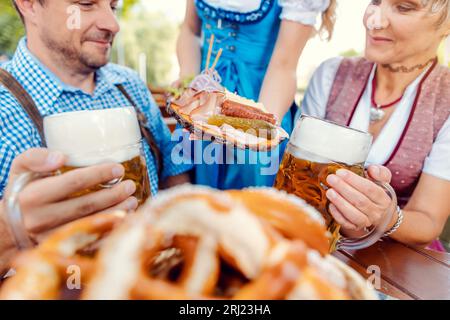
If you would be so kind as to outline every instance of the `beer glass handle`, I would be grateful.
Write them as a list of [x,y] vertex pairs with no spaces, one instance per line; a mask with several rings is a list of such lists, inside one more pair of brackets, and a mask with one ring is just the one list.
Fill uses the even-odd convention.
[[367,234],[363,237],[354,239],[350,238],[346,238],[342,237],[337,243],[337,250],[341,249],[356,250],[366,248],[371,246],[377,242],[384,234],[393,216],[396,211],[397,205],[397,197],[395,192],[389,184],[375,181],[373,182],[383,188],[392,200],[383,220],[376,226]]
[[17,246],[20,249],[26,249],[30,248],[34,246],[34,244],[29,236],[24,224],[23,217],[20,207],[19,200],[19,196],[22,190],[32,181],[41,177],[43,175],[29,172],[20,175],[12,182],[12,186],[10,192],[5,195],[6,219]]

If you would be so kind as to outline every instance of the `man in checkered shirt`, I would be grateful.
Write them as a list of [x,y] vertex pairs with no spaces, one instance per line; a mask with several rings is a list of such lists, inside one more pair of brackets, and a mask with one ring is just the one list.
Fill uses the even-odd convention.
[[[153,196],[158,192],[158,186],[169,187],[190,181],[187,174],[191,166],[172,163],[171,152],[175,145],[156,105],[144,83],[129,69],[108,63],[113,39],[119,30],[115,14],[118,0],[75,1],[63,0],[14,0],[26,28],[26,37],[21,40],[12,60],[0,66],[15,78],[33,99],[43,117],[63,112],[130,106],[130,102],[115,85],[122,85],[131,98],[148,119],[148,125],[162,154],[162,181],[158,181],[157,165],[148,145],[144,146]],[[118,164],[104,164],[80,169],[58,176],[39,180],[32,183],[22,192],[20,202],[25,226],[33,240],[38,240],[41,234],[75,219],[112,208],[131,210],[136,209],[137,201],[132,195],[135,189],[134,181],[125,181],[112,188],[78,198],[67,200],[70,194],[111,180],[123,175],[123,167]],[[31,120],[18,102],[8,90],[0,85],[0,200],[8,190],[8,186],[15,177],[24,172],[51,172],[64,165],[64,155],[39,148],[42,144],[38,131]],[[9,259],[17,251],[4,218],[4,206],[0,202],[0,273],[7,268]],[[75,29],[69,26],[69,19],[78,18],[67,13],[79,15],[80,23]]]

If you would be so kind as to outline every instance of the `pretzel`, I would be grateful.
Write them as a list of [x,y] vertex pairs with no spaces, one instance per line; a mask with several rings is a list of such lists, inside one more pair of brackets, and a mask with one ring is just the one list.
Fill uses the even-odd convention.
[[[194,298],[212,294],[218,281],[219,258],[238,270],[248,279],[255,278],[260,272],[271,245],[266,226],[242,206],[230,206],[231,198],[227,201],[220,198],[219,193],[215,194],[208,190],[197,188],[193,191],[187,192],[186,188],[178,188],[172,195],[177,195],[176,202],[170,197],[165,200],[163,195],[144,210],[145,216],[130,221],[109,238],[98,258],[100,265],[97,270],[104,269],[115,257],[117,262],[113,268],[118,268],[114,273],[128,273],[131,280],[119,290],[121,283],[114,283],[115,289],[108,287],[109,277],[102,274],[93,278],[92,287],[100,289],[87,290],[86,298],[97,299],[105,296],[109,299],[125,299],[133,297],[133,292],[141,299],[146,298],[187,297]],[[148,271],[151,267],[150,263],[161,251],[178,248],[183,254],[185,261],[184,267],[178,280],[172,284],[155,276],[151,276]],[[158,290],[139,290],[133,283],[150,288],[161,288]],[[122,235],[127,234],[127,245],[122,248],[121,243]],[[242,228],[242,223],[246,225],[247,232],[236,232],[236,228]],[[128,265],[124,267],[122,262],[127,261]]]
[[[204,294],[212,293],[213,286],[217,280],[219,264],[211,254],[208,258],[212,260],[211,266],[199,274],[198,268],[203,266],[195,266],[197,254],[201,254],[203,244],[195,237],[175,235],[171,236],[162,234],[150,226],[145,216],[141,215],[128,220],[113,233],[105,243],[97,259],[92,279],[83,294],[83,299],[105,299],[109,300],[126,299],[138,299],[151,298],[152,292],[156,291],[161,299],[165,298],[165,293],[174,300],[177,296],[177,291],[184,294],[180,298],[187,297],[189,291],[198,291]],[[183,254],[183,262],[185,267],[178,278],[177,285],[171,285],[161,279],[166,277],[171,268],[170,261],[172,249],[179,249]],[[195,282],[195,275],[205,278]],[[160,267],[160,260],[163,267],[165,262],[166,270]],[[153,290],[141,290],[150,286]],[[214,252],[215,248],[210,249],[206,253]],[[165,288],[171,286],[171,290]],[[160,258],[166,256],[165,260]],[[174,290],[175,286],[179,290]]]
[[[270,260],[274,260],[266,266],[259,276],[254,279],[240,284],[235,293],[225,297],[240,300],[251,300],[284,299],[290,295],[294,297],[295,290],[300,291],[312,291],[311,298],[332,299],[341,299],[348,298],[344,291],[328,283],[317,274],[313,272],[307,261],[307,247],[300,241],[282,243],[274,247]],[[214,286],[208,286],[206,291],[192,291],[185,287],[185,275],[189,275],[193,270],[191,256],[187,258],[187,267],[182,270],[178,280],[171,281],[167,279],[151,275],[149,264],[163,246],[156,246],[142,255],[137,266],[140,270],[135,273],[137,275],[132,286],[127,287],[122,296],[118,296],[114,298],[126,299],[187,300],[223,299],[224,296],[215,295],[211,290]],[[115,288],[100,286],[98,282],[96,288],[104,288],[99,296],[91,295],[84,296],[89,299],[104,299],[106,293]],[[185,237],[177,238],[182,243],[173,242],[173,248],[190,247],[189,239]],[[218,273],[211,273],[206,283],[216,285],[213,281],[218,281]],[[105,280],[104,284],[115,283],[111,279]],[[113,298],[106,295],[107,300]],[[188,251],[188,256],[194,251]],[[303,295],[308,298],[308,292]],[[305,285],[309,286],[304,290]],[[303,275],[308,275],[305,279]]]
[[83,284],[87,281],[92,271],[93,257],[83,255],[81,251],[100,240],[105,234],[112,230],[115,225],[123,219],[124,213],[118,212],[109,214],[100,214],[82,219],[59,228],[44,240],[40,246],[19,256],[13,266],[17,271],[16,275],[6,281],[0,293],[0,299],[28,300],[47,299],[56,299],[61,298],[63,284],[68,276],[67,269],[70,265],[80,267]]
[[[267,266],[258,277],[246,283],[240,283],[233,294],[226,297],[239,300],[274,299],[281,299],[285,297],[295,285],[298,277],[305,265],[305,247],[300,241],[295,244],[289,244],[289,253],[281,259],[272,265]],[[225,297],[217,295],[217,292],[207,294],[199,292],[189,292],[175,282],[170,282],[163,279],[157,279],[146,276],[140,278],[140,285],[135,287],[134,292],[135,298],[142,299],[162,299],[166,300],[173,299],[181,299],[185,300],[192,299],[222,299]]]
[[[101,274],[99,279],[93,279],[84,295],[85,299],[147,299],[168,300],[217,299],[225,297],[217,295],[216,287],[219,280],[219,257],[224,258],[213,245],[206,245],[202,247],[200,239],[193,236],[182,236],[176,235],[166,238],[152,228],[147,228],[141,223],[135,223],[133,233],[141,233],[143,242],[137,243],[133,250],[127,250],[127,255],[117,256],[117,260],[131,262],[126,269],[133,279],[129,278],[123,287],[107,275]],[[241,284],[229,298],[240,299],[280,299],[286,296],[294,287],[302,269],[306,267],[306,256],[307,248],[301,241],[291,243],[284,242],[286,249],[285,254],[276,256],[280,244],[273,249],[273,262],[265,267],[255,279]],[[176,279],[172,279],[167,275],[170,270],[163,274],[154,273],[155,261],[162,253],[179,248],[183,257],[183,267]],[[100,252],[99,259],[111,263],[116,262],[110,260],[113,250]],[[108,246],[120,245],[115,240],[119,241],[122,237],[113,235],[109,240]],[[125,269],[115,270],[121,275]],[[198,257],[204,249],[203,258]],[[283,284],[282,286],[273,286],[274,283]],[[116,253],[122,249],[116,247]]]
[[283,192],[267,188],[250,188],[243,191],[230,191],[228,192],[233,198],[238,199],[254,214],[267,221],[277,230],[290,239],[299,239],[305,242],[309,246],[324,255],[329,252],[329,235],[327,232],[321,216],[301,199]]
[[[314,212],[309,212],[306,204],[284,194],[263,189],[249,189],[244,191],[220,192],[207,188],[187,186],[174,189],[159,196],[144,207],[141,216],[125,224],[110,237],[99,255],[97,270],[105,270],[107,265],[114,265],[108,274],[101,273],[94,277],[83,297],[89,299],[189,299],[285,299],[306,287],[310,287],[304,295],[325,298],[346,298],[345,290],[317,273],[312,272],[312,265],[321,263],[315,255],[311,255],[311,247],[304,239],[323,252],[327,252],[328,240],[323,220]],[[113,274],[125,274],[126,282],[112,280]],[[307,240],[311,236],[317,237],[315,241]],[[224,272],[224,264],[230,272]],[[127,245],[123,240],[127,234]],[[304,273],[309,277],[303,278]],[[313,229],[308,231],[303,228]]]
[[[259,299],[350,299],[357,297],[372,298],[371,294],[365,295],[364,282],[355,281],[355,275],[347,273],[345,268],[326,255],[328,244],[328,234],[323,220],[319,214],[297,198],[269,189],[252,189],[223,192],[204,187],[182,186],[161,193],[151,200],[136,213],[124,218],[113,215],[102,215],[81,220],[58,230],[34,250],[21,256],[23,263],[19,263],[17,275],[8,281],[0,293],[3,299],[29,298],[34,299],[55,299],[64,297],[62,287],[67,266],[73,264],[81,266],[83,277],[83,287],[79,298],[108,300],[141,299],[175,300],[218,299],[254,300]],[[83,255],[79,250],[98,242],[101,237],[100,249],[92,256]]]
[[267,227],[260,223],[258,218],[252,214],[242,205],[233,203],[233,199],[228,194],[214,191],[204,187],[181,187],[170,192],[152,203],[147,211],[151,218],[155,219],[154,223],[155,227],[165,232],[180,234],[188,234],[203,237],[207,236],[215,239],[224,259],[230,264],[238,268],[246,277],[251,279],[259,273],[263,260],[267,256],[270,245],[270,239],[267,234]]
[[344,300],[351,299],[351,293],[347,286],[347,282],[344,274],[335,265],[333,260],[320,256],[316,251],[309,251],[307,255],[308,265],[303,271],[302,276],[298,278],[296,284],[287,297],[288,299],[299,300],[311,299],[318,300]]

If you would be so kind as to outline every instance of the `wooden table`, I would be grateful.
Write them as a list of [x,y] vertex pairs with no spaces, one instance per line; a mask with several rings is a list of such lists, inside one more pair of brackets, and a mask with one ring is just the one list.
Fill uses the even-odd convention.
[[341,251],[334,253],[335,256],[353,268],[362,275],[366,279],[372,276],[373,272],[368,271],[369,266],[379,266],[381,274],[381,288],[376,289],[387,295],[399,299],[415,300],[429,299],[450,300],[450,254],[434,252],[430,250],[413,248],[391,240],[383,240],[369,248],[356,251]]

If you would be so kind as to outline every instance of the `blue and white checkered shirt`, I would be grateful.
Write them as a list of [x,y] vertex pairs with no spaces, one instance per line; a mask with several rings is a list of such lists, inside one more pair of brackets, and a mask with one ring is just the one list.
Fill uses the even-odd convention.
[[[124,95],[114,86],[121,83],[133,100],[148,119],[150,129],[163,155],[163,167],[162,178],[178,175],[190,170],[193,166],[184,164],[174,164],[171,159],[171,153],[176,142],[172,142],[170,132],[163,120],[160,111],[146,86],[132,70],[117,65],[109,64],[96,72],[96,88],[92,95],[86,93],[77,88],[66,85],[47,69],[28,49],[25,37],[20,42],[12,60],[0,66],[13,75],[30,95],[33,99],[43,117],[53,114],[65,112],[98,109],[104,109],[129,106],[130,104]],[[11,164],[16,156],[31,148],[42,146],[39,134],[32,121],[9,91],[0,85],[0,200],[2,197],[7,181]],[[154,196],[158,190],[158,176],[155,160],[146,142],[144,148],[151,185],[151,191]]]

